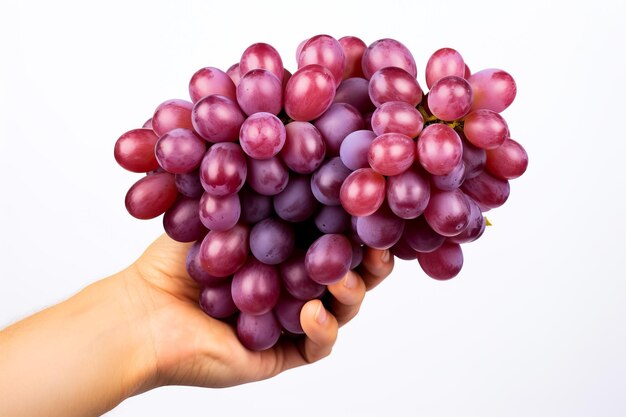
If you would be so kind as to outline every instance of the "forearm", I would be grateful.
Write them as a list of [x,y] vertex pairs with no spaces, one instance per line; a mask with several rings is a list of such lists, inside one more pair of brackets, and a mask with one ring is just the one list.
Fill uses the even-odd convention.
[[152,377],[150,361],[154,354],[150,351],[148,326],[137,310],[126,305],[128,298],[124,296],[124,275],[116,275],[91,285],[69,299],[32,316],[5,329],[0,331],[0,416],[80,416],[99,415],[112,408],[129,396],[146,389]]

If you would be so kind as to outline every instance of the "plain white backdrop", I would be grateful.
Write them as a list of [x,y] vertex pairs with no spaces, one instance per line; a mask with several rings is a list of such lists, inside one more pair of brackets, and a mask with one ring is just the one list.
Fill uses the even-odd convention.
[[2,1],[0,15],[0,328],[69,296],[91,282],[125,268],[161,231],[160,220],[140,222],[124,212],[124,194],[138,176],[118,167],[113,158],[113,143],[122,132],[141,125],[160,102],[170,98],[187,98],[187,82],[200,66],[230,67],[249,44],[264,40],[279,49],[288,68],[295,69],[295,49],[301,40],[319,33],[359,36],[368,43],[387,36],[407,44],[417,60],[420,84],[424,86],[423,69],[430,54],[444,45],[459,50],[473,70],[497,66],[510,72],[518,83],[518,97],[504,114],[514,138],[525,146],[531,158],[527,174],[513,182],[509,202],[488,214],[493,225],[480,240],[465,247],[465,265],[459,277],[444,283],[428,279],[415,262],[398,262],[392,276],[367,296],[360,315],[341,331],[333,354],[319,363],[285,373],[269,381],[220,390],[185,387],[161,388],[123,402],[110,416],[232,415],[315,416],[622,416],[626,414],[626,275],[623,271],[626,219],[624,159],[626,144],[624,135],[626,7],[620,1],[502,1],[250,2],[132,2]]

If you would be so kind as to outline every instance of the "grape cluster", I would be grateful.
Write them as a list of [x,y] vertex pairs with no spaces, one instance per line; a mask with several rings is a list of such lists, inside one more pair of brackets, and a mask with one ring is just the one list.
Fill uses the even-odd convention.
[[273,346],[282,334],[302,334],[299,317],[304,302],[324,296],[326,285],[336,282],[361,263],[364,246],[390,250],[397,258],[417,260],[428,276],[444,281],[458,275],[464,261],[460,245],[480,238],[487,224],[483,212],[501,205],[509,198],[509,180],[522,175],[529,160],[523,147],[510,137],[508,126],[499,113],[510,105],[516,94],[516,83],[506,71],[490,68],[471,74],[460,53],[450,48],[439,49],[430,57],[425,72],[428,94],[418,84],[416,64],[408,48],[394,39],[381,39],[368,46],[357,37],[315,36],[300,43],[296,54],[298,69],[291,75],[275,48],[265,43],[254,43],[243,52],[240,61],[225,71],[212,67],[201,68],[190,78],[189,87],[190,101],[176,99],[163,102],[143,127],[124,133],[115,144],[114,156],[123,169],[148,174],[135,183],[126,194],[126,208],[135,218],[148,219],[162,215],[165,232],[176,241],[193,242],[187,257],[187,272],[203,288],[199,303],[208,316],[234,321],[240,341],[251,350],[263,350]]

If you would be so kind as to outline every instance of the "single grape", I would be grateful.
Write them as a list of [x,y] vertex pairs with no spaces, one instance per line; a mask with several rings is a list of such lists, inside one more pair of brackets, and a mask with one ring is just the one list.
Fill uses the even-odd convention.
[[335,85],[339,85],[343,77],[344,70],[346,65],[346,60],[343,48],[339,42],[333,37],[326,35],[317,35],[309,39],[303,46],[297,58],[298,69],[313,64],[317,64],[328,69],[332,74],[334,79]]
[[180,242],[190,242],[195,241],[204,237],[208,231],[203,225],[199,216],[199,199],[194,199],[186,197],[180,197],[171,208],[166,211],[163,218],[163,227],[168,236],[173,239]]
[[248,184],[253,190],[260,194],[269,196],[278,194],[287,186],[289,179],[289,173],[283,162],[276,156],[262,160],[252,159],[248,159],[248,174],[247,178]]
[[428,126],[423,130],[417,141],[417,158],[422,166],[430,173],[434,175],[444,175],[449,173],[460,163],[462,156],[462,144],[459,135],[451,128],[444,124],[436,123]]
[[378,210],[369,216],[359,217],[357,220],[357,232],[362,241],[369,247],[380,249],[387,249],[396,244],[402,235],[404,224],[404,220],[396,216],[386,205],[382,205]]
[[395,215],[403,219],[412,219],[421,215],[427,206],[430,198],[430,185],[425,174],[412,167],[399,175],[387,177],[386,195],[389,206]]
[[415,78],[417,75],[417,70],[414,58],[408,48],[398,41],[389,38],[377,40],[366,48],[363,54],[362,63],[362,67],[365,78],[371,78],[374,73],[379,70],[386,67],[397,67],[405,70]]
[[433,230],[428,224],[424,216],[422,215],[414,219],[406,221],[402,238],[414,251],[426,253],[434,251],[442,245],[446,238]]
[[403,260],[416,260],[417,252],[411,248],[411,247],[403,236],[397,243],[390,248],[391,254]]
[[449,242],[445,242],[442,246],[432,252],[427,253],[417,252],[417,259],[424,272],[432,278],[439,280],[448,280],[459,274],[463,264],[463,256],[461,247],[457,244]]
[[459,52],[451,48],[442,48],[432,54],[427,63],[425,71],[426,81],[429,90],[440,79],[447,76],[455,76],[464,78],[466,66],[462,57]]
[[332,73],[327,69],[319,65],[311,64],[298,69],[289,80],[285,88],[284,95],[284,110],[291,119],[299,121],[309,121],[318,118],[329,108],[333,101],[335,93],[335,82]]
[[326,146],[321,134],[313,124],[306,122],[292,121],[285,126],[286,136],[285,142],[280,152],[280,156],[290,170],[298,173],[305,174],[311,173],[320,166],[324,159],[326,151]]
[[472,105],[472,110],[483,109],[487,109],[499,113],[506,109],[513,101],[516,95],[517,90],[515,81],[511,75],[504,71],[499,69],[486,69],[475,73],[467,78],[474,92],[474,101]]
[[414,141],[408,136],[398,133],[385,133],[373,140],[368,151],[368,162],[372,169],[381,174],[388,176],[398,175],[407,170],[415,161],[416,146]]
[[201,98],[193,107],[191,116],[193,123],[193,127],[198,134],[207,141],[215,143],[220,142],[233,142],[237,140],[239,135],[239,130],[245,119],[245,115],[241,110],[236,102],[227,97],[219,95],[212,95]]
[[229,75],[218,68],[212,67],[206,67],[198,70],[192,77],[189,83],[189,93],[191,98],[194,103],[206,96],[217,94],[227,97],[232,100],[236,100],[236,94],[235,85]]
[[142,126],[142,128],[148,129],[152,130],[152,117],[148,119],[147,119]]
[[[235,63],[231,67],[230,66],[226,72],[227,74],[231,79],[235,87],[239,84],[242,74],[241,75],[240,67],[239,63]],[[235,101],[236,97],[231,100]]]
[[342,162],[349,170],[356,170],[360,168],[366,168],[370,166],[368,160],[368,153],[371,144],[377,135],[370,130],[357,130],[347,135],[341,144],[339,154]]
[[465,168],[465,179],[473,178],[480,174],[484,170],[486,163],[486,152],[485,150],[475,146],[470,142],[467,139],[462,131],[458,131],[459,136],[462,140],[463,152],[462,160]]
[[204,226],[210,230],[221,231],[229,230],[236,225],[240,218],[241,208],[239,195],[236,193],[225,196],[214,196],[208,193],[204,193],[201,198],[199,204],[199,219]]
[[294,252],[288,260],[279,265],[280,276],[286,290],[295,298],[306,301],[321,296],[324,292],[326,287],[312,280],[308,275],[305,265],[305,253],[299,250]]
[[510,193],[509,181],[497,178],[486,172],[482,172],[481,174],[471,179],[465,180],[461,188],[465,193],[476,201],[479,205],[491,208],[495,208],[500,206],[506,202]]
[[346,103],[352,105],[361,113],[367,113],[373,111],[375,107],[370,98],[369,93],[369,81],[364,78],[355,77],[346,79],[337,87],[336,93],[334,99],[334,103]]
[[377,71],[371,76],[368,91],[372,103],[378,107],[384,103],[392,101],[400,101],[415,106],[422,100],[423,93],[415,77],[403,69],[395,67],[386,67]]
[[341,186],[340,193],[340,200],[342,205],[347,212],[354,216],[367,216],[373,213],[380,207],[384,200],[385,196],[385,178],[380,174],[369,168],[362,168],[351,173],[345,180]]
[[345,137],[352,132],[363,129],[363,118],[357,109],[350,104],[342,103],[336,103],[331,105],[325,113],[318,119],[314,123],[315,127],[319,130],[326,145],[326,156],[338,156],[341,144]]
[[351,36],[345,36],[338,40],[345,54],[345,66],[343,76],[342,78],[345,80],[352,77],[364,77],[364,76],[361,64],[363,54],[367,46],[362,40],[357,37]]
[[205,287],[202,290],[199,301],[200,306],[205,313],[213,318],[222,319],[227,318],[235,314],[238,310],[232,298],[231,291],[231,281],[229,280],[215,286]]
[[245,185],[240,191],[239,194],[241,209],[240,219],[244,222],[250,224],[254,224],[268,217],[273,213],[272,198],[269,196],[262,195],[257,193]]
[[[201,286],[216,286],[230,279],[228,276],[222,277],[216,277],[208,273],[201,264],[200,257],[200,248],[203,240],[197,240],[190,248],[187,254],[186,263],[186,270],[189,276]],[[229,285],[230,287],[230,281],[228,281]]]
[[356,242],[353,240],[351,240],[352,250],[352,259],[350,267],[351,270],[357,268],[362,262],[364,255],[364,248],[360,242]]
[[315,223],[320,232],[327,234],[338,233],[342,233],[350,227],[351,216],[340,206],[325,206],[324,204],[315,216]]
[[318,203],[314,196],[310,184],[312,179],[307,175],[300,175],[292,174],[287,185],[284,190],[274,196],[273,203],[274,210],[279,217],[290,222],[301,222],[311,217],[318,207]]
[[175,174],[175,180],[176,186],[181,195],[192,198],[197,198],[201,197],[204,192],[200,179],[199,170],[195,170],[190,172],[182,174]]
[[431,177],[431,181],[434,186],[435,187],[440,190],[449,191],[459,188],[463,182],[465,178],[465,166],[462,159],[457,166],[449,173],[444,175],[434,175]]
[[350,241],[344,236],[340,234],[326,234],[317,239],[308,249],[305,258],[305,267],[308,274],[311,279],[320,284],[328,285],[336,282],[342,279],[348,271],[350,267],[352,259],[352,247]]
[[326,205],[337,205],[341,204],[340,199],[340,190],[344,182],[351,172],[341,161],[340,157],[334,157],[325,161],[315,173],[311,176],[311,187],[313,194],[318,201]]
[[159,165],[167,171],[174,174],[183,174],[195,170],[200,164],[206,151],[206,142],[196,135],[193,130],[184,128],[176,128],[162,135],[157,142],[155,148],[155,154]]
[[261,315],[252,315],[242,312],[239,315],[237,322],[237,334],[238,338],[245,347],[254,351],[262,351],[270,348],[275,345],[280,337],[281,332],[281,328],[280,324],[275,317],[274,313],[271,311]]
[[284,68],[282,60],[277,50],[269,44],[263,43],[255,43],[247,48],[242,55],[239,64],[239,68],[241,76],[245,76],[250,71],[256,69],[265,69],[273,73],[282,83]]
[[241,78],[236,90],[236,98],[237,102],[243,111],[248,115],[252,115],[258,112],[267,112],[276,115],[282,110],[282,81],[269,71],[264,69],[255,69],[248,72]]
[[250,249],[255,258],[261,262],[271,265],[276,265],[285,261],[291,254],[293,250],[295,241],[295,234],[291,225],[283,220],[271,217],[259,222],[252,227],[250,234]]
[[152,128],[156,134],[159,137],[171,130],[178,128],[183,128],[192,129],[192,124],[191,115],[193,104],[187,100],[172,99],[161,103],[157,108],[152,118]]
[[249,231],[248,227],[242,224],[238,224],[227,231],[210,231],[205,237],[201,245],[199,253],[201,264],[205,271],[214,276],[219,277],[225,277],[233,274],[243,265],[247,258],[249,245]]
[[288,332],[295,335],[300,334],[304,334],[300,321],[300,316],[302,308],[306,302],[293,297],[287,293],[282,293],[274,309],[275,316],[283,328]]
[[470,110],[473,94],[469,83],[465,79],[455,76],[447,76],[438,80],[431,89],[428,96],[428,102],[429,108],[433,114],[438,118],[445,121],[451,121],[459,119],[466,115]]
[[486,151],[486,167],[489,172],[495,176],[502,179],[512,179],[517,178],[523,174],[526,170],[528,165],[528,156],[525,150],[519,143],[512,139],[506,138],[502,145],[497,148]]
[[247,118],[241,127],[240,134],[240,143],[243,150],[246,154],[252,158],[259,159],[267,159],[272,157],[280,151],[285,143],[286,133],[285,127],[278,117],[270,113],[260,112],[252,115]]
[[240,190],[244,183],[247,177],[247,168],[245,156],[239,145],[232,143],[219,143],[210,147],[202,160],[200,168],[200,177],[202,185],[206,192],[215,196],[225,196],[233,194]]
[[465,117],[463,130],[467,140],[476,146],[485,149],[494,149],[500,146],[509,136],[509,130],[506,121],[497,113],[490,110],[481,109],[479,110],[474,110]]
[[454,236],[459,234],[468,226],[470,218],[470,206],[465,195],[458,189],[450,191],[432,191],[429,203],[424,212],[424,217],[433,230],[444,236]]
[[246,262],[234,275],[232,281],[231,292],[234,303],[240,311],[250,314],[257,315],[265,314],[273,309],[277,302],[280,294],[280,282],[277,269],[273,266],[265,264],[253,258],[249,258]]
[[371,123],[372,129],[376,135],[381,135],[385,133],[398,133],[403,134],[411,138],[415,138],[421,133],[424,126],[424,121],[423,117],[415,107],[407,103],[399,101],[390,101],[384,103],[373,112]]
[[128,131],[119,137],[115,144],[114,151],[114,156],[118,164],[125,169],[130,171],[139,173],[148,172],[157,169],[159,165],[155,155],[154,150],[158,137],[152,129],[142,128]]
[[162,214],[174,204],[178,195],[178,191],[175,182],[174,175],[167,173],[158,173],[146,176],[137,181],[128,191],[125,198],[125,205],[128,212],[134,217],[140,219],[149,219],[154,218]]

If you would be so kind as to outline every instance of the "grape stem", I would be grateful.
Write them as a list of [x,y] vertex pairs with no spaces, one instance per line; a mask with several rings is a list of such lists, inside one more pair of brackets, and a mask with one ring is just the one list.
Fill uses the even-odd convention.
[[463,123],[462,119],[451,121],[453,122],[447,122],[440,119],[433,115],[429,115],[422,105],[418,105],[417,108],[422,115],[424,119],[424,125],[427,126],[434,123],[441,123],[445,124],[454,129],[458,127],[463,128]]

